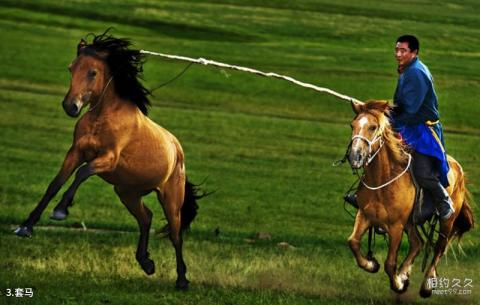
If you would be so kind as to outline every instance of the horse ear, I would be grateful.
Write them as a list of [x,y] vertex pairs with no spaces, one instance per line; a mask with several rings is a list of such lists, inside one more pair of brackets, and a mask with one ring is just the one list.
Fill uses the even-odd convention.
[[79,43],[77,47],[77,53],[79,53],[82,48],[86,47],[87,43],[86,40],[85,40],[82,38]]
[[384,113],[390,109],[390,105],[388,101],[381,101],[384,102],[379,105],[381,107],[379,107],[380,109],[379,110],[383,113]]
[[364,104],[363,102],[352,100],[351,103],[352,108],[355,113],[357,114],[361,112],[362,108],[362,107]]

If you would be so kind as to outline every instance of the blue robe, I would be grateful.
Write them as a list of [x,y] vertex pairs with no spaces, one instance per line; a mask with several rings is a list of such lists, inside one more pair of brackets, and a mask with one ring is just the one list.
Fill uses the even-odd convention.
[[434,157],[438,160],[438,166],[440,177],[440,181],[445,188],[449,185],[447,176],[449,169],[443,136],[443,128],[439,121],[438,102],[433,83],[433,78],[427,67],[416,57],[404,70],[399,76],[394,97],[395,108],[392,112],[392,122],[394,127],[401,135],[403,139],[411,148],[420,153]]

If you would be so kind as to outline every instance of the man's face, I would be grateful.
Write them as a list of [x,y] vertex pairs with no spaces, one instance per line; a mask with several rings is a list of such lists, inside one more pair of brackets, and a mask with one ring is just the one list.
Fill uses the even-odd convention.
[[395,49],[395,57],[397,61],[399,66],[403,66],[407,65],[415,58],[417,54],[417,50],[416,50],[412,52],[409,46],[408,42],[397,42]]

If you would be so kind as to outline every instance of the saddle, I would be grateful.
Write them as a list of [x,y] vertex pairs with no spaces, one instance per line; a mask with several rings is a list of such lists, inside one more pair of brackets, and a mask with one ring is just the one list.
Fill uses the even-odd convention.
[[411,221],[416,225],[422,225],[426,222],[431,220],[434,215],[436,215],[436,209],[434,199],[430,192],[419,186],[417,182],[413,173],[411,167],[409,171],[416,191],[415,194],[415,200],[413,210],[411,216]]

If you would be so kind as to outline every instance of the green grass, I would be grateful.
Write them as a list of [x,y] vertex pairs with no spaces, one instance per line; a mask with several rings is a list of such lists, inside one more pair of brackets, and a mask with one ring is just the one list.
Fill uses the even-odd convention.
[[[417,3],[366,1],[283,1],[121,1],[4,1],[0,2],[0,171],[0,293],[7,288],[35,287],[34,299],[0,297],[0,304],[428,304],[475,304],[479,298],[478,230],[466,233],[461,244],[466,255],[461,255],[455,244],[439,265],[440,275],[447,278],[473,278],[472,296],[435,296],[425,301],[419,297],[421,256],[417,259],[408,292],[400,297],[391,292],[384,271],[371,275],[358,268],[345,242],[352,229],[352,219],[343,210],[341,196],[354,180],[348,167],[332,168],[331,163],[342,156],[350,135],[349,123],[353,115],[349,105],[330,96],[293,86],[287,82],[195,65],[177,81],[155,92],[150,117],[177,136],[185,149],[188,176],[195,183],[207,178],[203,188],[217,192],[201,200],[199,214],[183,244],[191,288],[186,294],[174,290],[175,272],[174,251],[168,241],[152,234],[149,250],[156,263],[156,275],[145,277],[134,257],[138,233],[136,222],[124,208],[110,186],[95,176],[84,183],[78,192],[69,218],[63,223],[51,222],[47,217],[60,194],[46,211],[30,240],[18,239],[11,231],[32,211],[59,167],[71,143],[74,121],[65,115],[60,105],[69,85],[68,64],[74,59],[77,41],[90,32],[99,33],[112,25],[116,36],[131,38],[137,48],[195,57],[202,57],[284,74],[361,99],[390,99],[397,83],[392,47],[396,37],[409,31],[421,38],[421,57],[435,77],[449,153],[460,161],[468,175],[473,196],[480,199],[478,145],[480,141],[479,73],[480,7],[475,1],[424,1]],[[152,88],[178,74],[187,64],[151,57],[144,66],[145,85]],[[155,196],[147,196],[144,201],[154,212],[154,230],[166,223]],[[378,238],[375,250],[379,262],[385,259],[387,246]],[[249,242],[256,232],[269,232],[273,239]],[[276,245],[286,241],[295,248],[284,250]],[[400,255],[405,256],[407,243],[403,242]],[[478,206],[472,206],[478,219]]]

